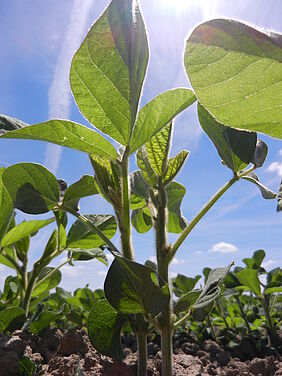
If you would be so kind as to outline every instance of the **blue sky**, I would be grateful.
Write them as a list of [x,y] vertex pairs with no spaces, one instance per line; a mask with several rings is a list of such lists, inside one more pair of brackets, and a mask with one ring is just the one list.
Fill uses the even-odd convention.
[[[0,1],[0,12],[3,16],[0,25],[0,41],[2,53],[0,57],[0,112],[23,120],[28,123],[35,123],[54,118],[66,118],[89,125],[79,112],[71,95],[68,79],[71,58],[83,39],[88,29],[109,2],[102,0],[62,0],[58,2],[26,0]],[[179,251],[171,269],[171,274],[179,272],[191,276],[201,272],[203,267],[223,266],[233,260],[238,264],[243,257],[249,257],[256,249],[263,249],[267,252],[266,267],[271,268],[281,265],[282,214],[276,214],[276,200],[262,200],[256,187],[243,180],[231,188],[193,231]],[[232,2],[223,0],[140,0],[147,27],[150,45],[150,59],[141,106],[158,94],[170,88],[190,86],[183,67],[182,57],[185,38],[197,24],[211,18],[222,17],[238,19],[260,28],[282,32],[282,2],[278,0],[239,0]],[[192,218],[204,204],[231,176],[231,172],[221,165],[220,159],[210,141],[202,132],[196,117],[196,105],[189,108],[176,119],[172,155],[183,149],[190,150],[190,156],[177,180],[186,186],[187,192],[181,209],[188,220]],[[25,161],[42,163],[60,178],[71,184],[85,174],[93,174],[87,156],[82,153],[35,141],[11,140],[0,140],[0,166],[6,166]],[[70,291],[89,283],[94,288],[102,286],[107,268],[98,262],[77,263],[74,268],[67,266],[63,268],[62,286]],[[259,135],[269,145],[269,156],[258,174],[263,183],[276,191],[282,176],[282,141]],[[143,236],[134,232],[134,239],[136,259],[141,262],[154,256],[154,235],[151,231]],[[111,207],[100,198],[94,197],[81,201],[81,213],[111,213]],[[31,262],[38,257],[52,230],[49,226],[34,239],[30,252]],[[0,265],[0,289],[8,271]],[[131,160],[131,170],[135,169],[135,161]],[[119,242],[117,235],[114,241]],[[171,240],[177,239],[171,235]]]

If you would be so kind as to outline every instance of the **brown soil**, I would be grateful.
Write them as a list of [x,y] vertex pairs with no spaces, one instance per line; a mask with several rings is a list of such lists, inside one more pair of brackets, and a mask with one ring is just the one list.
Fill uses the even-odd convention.
[[[119,361],[112,362],[109,358],[101,356],[91,345],[86,335],[83,331],[78,332],[70,331],[64,333],[58,329],[51,329],[41,338],[19,331],[14,332],[12,337],[0,336],[0,376],[18,376],[19,359],[24,355],[29,356],[38,367],[36,375],[53,376],[135,376],[137,367],[137,354],[128,348],[124,349],[127,355],[123,362]],[[243,361],[236,357],[232,357],[230,353],[211,340],[206,340],[201,348],[197,345],[186,342],[182,344],[181,348],[176,349],[174,355],[174,376],[206,376],[211,375],[234,376],[282,376],[282,362],[278,355],[274,355]],[[148,376],[161,376],[161,355],[159,351],[154,355],[150,355],[148,363]]]

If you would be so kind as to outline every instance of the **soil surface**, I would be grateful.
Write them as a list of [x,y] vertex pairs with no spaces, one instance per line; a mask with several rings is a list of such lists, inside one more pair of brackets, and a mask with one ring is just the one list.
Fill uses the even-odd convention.
[[[137,357],[134,340],[124,350],[127,355],[123,362],[119,361],[114,362],[110,359],[99,354],[91,345],[84,331],[70,331],[64,332],[58,329],[50,329],[40,338],[21,331],[15,331],[11,337],[0,335],[0,376],[18,376],[19,361],[24,355],[29,357],[38,366],[36,375],[65,376],[136,376],[137,364]],[[282,360],[279,354],[267,356],[263,358],[256,357],[243,361],[233,356],[227,351],[211,340],[205,340],[201,347],[194,343],[183,342],[181,347],[175,349],[173,357],[174,363],[174,376],[206,376],[211,375],[234,376],[282,376]],[[158,346],[151,342],[148,346],[149,359],[148,364],[148,376],[160,376],[162,359]],[[124,341],[125,347],[129,341]]]

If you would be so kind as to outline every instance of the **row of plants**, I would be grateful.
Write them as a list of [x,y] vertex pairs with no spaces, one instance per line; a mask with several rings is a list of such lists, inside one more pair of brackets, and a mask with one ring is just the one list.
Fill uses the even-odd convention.
[[[147,337],[154,330],[161,332],[162,376],[172,376],[172,335],[177,325],[181,325],[193,313],[214,323],[211,310],[220,292],[220,285],[227,275],[232,277],[229,288],[237,289],[240,303],[246,295],[242,291],[247,288],[259,297],[265,317],[269,340],[274,341],[274,324],[270,316],[271,288],[277,289],[276,276],[263,293],[255,277],[258,268],[247,266],[250,270],[239,270],[230,274],[231,265],[207,271],[205,285],[196,290],[184,291],[177,303],[173,304],[173,290],[168,277],[169,265],[192,230],[226,191],[242,178],[256,185],[265,199],[277,199],[277,210],[282,211],[282,186],[277,194],[261,184],[255,171],[263,165],[268,151],[267,145],[257,138],[257,131],[282,139],[281,110],[281,35],[263,33],[240,22],[222,19],[209,21],[197,27],[189,37],[185,45],[184,64],[193,89],[177,88],[160,94],[140,109],[139,104],[148,62],[149,51],[145,24],[137,0],[112,0],[108,7],[91,29],[72,60],[70,75],[71,89],[81,112],[93,126],[120,144],[118,151],[109,140],[95,130],[68,120],[54,119],[43,123],[28,125],[21,121],[4,115],[0,117],[1,138],[15,138],[47,141],[87,153],[95,176],[85,176],[70,186],[56,177],[42,165],[31,163],[20,163],[0,170],[0,228],[1,262],[15,269],[16,276],[7,278],[2,296],[1,325],[5,331],[7,318],[20,313],[26,317],[25,326],[32,330],[40,331],[40,316],[51,323],[57,315],[69,308],[57,296],[60,306],[59,311],[45,310],[41,303],[61,279],[60,267],[75,260],[84,261],[94,258],[106,263],[104,249],[108,250],[114,257],[104,284],[104,298],[94,302],[88,318],[88,331],[92,344],[101,353],[118,359],[124,356],[120,341],[122,328],[129,325],[137,337],[138,357],[138,376],[146,375],[147,361]],[[214,145],[224,165],[231,173],[231,178],[207,203],[191,221],[182,215],[181,204],[186,188],[174,180],[190,154],[185,149],[171,158],[170,151],[173,135],[173,119],[196,101],[200,125]],[[132,238],[132,226],[140,233],[145,233],[152,228],[155,233],[156,265],[136,263]],[[32,269],[28,271],[28,252],[30,237],[52,221],[56,226],[41,256],[34,264]],[[79,209],[79,199],[99,194],[112,205],[115,215],[95,214],[82,214]],[[52,212],[50,220],[15,222],[15,209],[28,214],[38,215]],[[139,170],[132,173],[128,161],[134,153]],[[59,267],[50,267],[50,262],[62,254],[66,257]],[[118,229],[120,236],[120,246],[110,240]],[[180,234],[172,245],[168,240],[168,233]],[[69,229],[67,222],[70,215],[77,219]],[[228,324],[222,299],[222,320]],[[14,307],[4,308],[6,303],[13,303]],[[251,273],[251,283],[247,277]]]

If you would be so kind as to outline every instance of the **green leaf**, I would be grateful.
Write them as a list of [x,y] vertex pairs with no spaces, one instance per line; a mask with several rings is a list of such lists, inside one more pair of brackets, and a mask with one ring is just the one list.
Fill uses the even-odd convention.
[[174,309],[174,313],[178,313],[182,312],[187,311],[193,306],[199,297],[202,291],[203,290],[194,290],[188,292],[182,296],[181,297],[177,302],[175,305]]
[[252,257],[253,258],[245,258],[242,260],[249,269],[259,269],[263,260],[265,257],[265,251],[263,250],[259,250],[255,251]]
[[2,310],[0,312],[0,333],[4,331],[10,325],[14,319],[18,319],[20,317],[25,315],[23,308],[17,307],[9,307]]
[[280,287],[276,286],[278,287],[273,287],[267,288],[264,290],[264,294],[269,295],[269,294],[278,293],[282,293],[282,289],[281,285]]
[[91,154],[96,154],[109,159],[113,158],[114,159],[117,155],[113,145],[102,136],[96,132],[80,124],[71,121],[55,119],[49,121],[28,126],[14,131],[3,133],[2,138],[23,139],[27,139],[45,141],[63,146]]
[[147,184],[142,176],[141,171],[136,171],[130,174],[130,203],[131,209],[137,209],[145,207],[149,198],[149,190],[150,188],[148,184]]
[[0,135],[4,133],[6,131],[10,131],[22,128],[28,125],[22,121],[5,115],[0,115]]
[[145,145],[146,154],[150,164],[158,176],[161,177],[165,174],[171,142],[173,128],[172,123],[165,126],[152,137]]
[[110,304],[120,313],[150,313],[153,317],[160,313],[163,308],[166,307],[169,301],[169,290],[166,284],[161,288],[155,284],[156,276],[152,269],[140,264],[116,255],[115,259],[112,263],[107,275],[104,286],[105,295]]
[[98,191],[95,184],[95,178],[89,175],[84,175],[81,179],[69,186],[65,192],[63,200],[63,205],[67,207],[70,207],[78,212],[79,208],[78,203],[81,198],[98,194]]
[[235,274],[238,279],[242,285],[247,287],[250,291],[255,293],[258,297],[259,296],[261,295],[260,282],[258,276],[258,270],[256,269],[251,269],[247,268],[243,270],[236,273]]
[[275,199],[277,196],[277,194],[268,188],[261,184],[258,177],[254,172],[250,172],[248,175],[241,177],[244,179],[256,185],[259,189],[263,198],[266,199]]
[[106,356],[116,359],[123,359],[125,355],[122,348],[120,339],[122,326],[128,321],[128,316],[118,313],[109,303],[106,299],[102,299],[95,303],[88,317],[88,332],[89,338],[94,348],[100,353]]
[[60,195],[59,186],[56,177],[51,172],[41,165],[32,163],[21,163],[10,166],[6,169],[2,175],[3,183],[8,191],[13,201],[14,207],[28,214],[42,214],[47,212],[55,207],[59,201]]
[[44,329],[57,319],[63,314],[66,308],[65,303],[57,312],[46,310],[41,310],[41,311],[31,322],[29,326],[29,330],[34,334],[38,334]]
[[232,263],[227,266],[222,268],[219,268],[211,269],[208,275],[208,277],[205,285],[199,297],[193,306],[195,309],[202,308],[211,304],[219,294],[220,292],[220,285],[226,276],[230,269],[233,264],[234,263]]
[[174,179],[174,178],[178,173],[182,167],[185,161],[189,154],[189,152],[185,150],[183,150],[174,157],[169,159],[167,168],[163,181],[165,185],[166,185]]
[[[38,278],[38,280],[32,293],[32,297],[34,297],[38,296],[43,292],[47,290],[50,290],[58,286],[61,281],[62,275],[60,271],[61,270],[56,270],[56,272],[54,267],[45,267],[40,274]],[[49,277],[48,275],[53,271],[53,272]],[[46,278],[47,275],[48,277]]]
[[43,220],[39,220],[25,221],[11,229],[3,238],[1,244],[2,247],[5,247],[15,243],[20,240],[34,233],[53,222],[54,222],[54,218],[49,218],[51,219]]
[[[68,234],[67,243],[67,248],[71,250],[74,249],[94,249],[99,247],[104,244],[104,241],[85,224],[78,220],[77,219],[71,227]],[[104,233],[109,239],[113,237],[116,232],[117,227],[116,222],[114,216],[110,215],[85,215],[88,219]]]
[[27,356],[23,356],[19,361],[19,368],[18,375],[21,376],[33,376],[35,375],[36,367],[35,363],[28,357]]
[[181,295],[186,293],[189,292],[194,289],[195,286],[200,279],[202,277],[199,275],[197,275],[193,278],[189,277],[186,277],[186,276],[178,273],[176,277],[172,279],[172,283],[174,290],[174,294],[178,297],[182,296]]
[[144,208],[136,209],[132,211],[131,219],[132,223],[132,224],[138,233],[145,233],[149,231],[152,227],[152,221],[149,209],[146,207]]
[[52,259],[52,254],[57,250],[58,242],[58,233],[57,229],[55,229],[50,236],[46,245],[44,249],[43,253],[41,257],[41,260],[45,260],[48,258]]
[[97,259],[102,262],[107,266],[108,264],[108,260],[104,252],[101,248],[95,248],[93,249],[68,249],[72,252],[72,256],[73,260],[78,261],[87,261],[93,259]]
[[251,161],[254,165],[257,168],[262,167],[263,164],[267,156],[268,152],[268,146],[262,140],[258,140],[257,142],[255,151],[253,157]]
[[113,0],[107,9],[90,30],[81,46],[73,58],[70,76],[71,87],[76,101],[83,115],[100,130],[124,145],[128,145],[135,120],[141,90],[146,70],[149,52],[144,22],[137,2],[132,0]]
[[13,216],[13,212],[14,210],[12,200],[7,190],[2,181],[2,174],[4,173],[5,169],[6,168],[0,168],[0,214],[1,212],[0,219],[0,243],[2,238],[5,234],[8,228],[10,222]]
[[10,259],[11,258],[15,261],[16,261],[14,252],[12,247],[5,247],[0,250],[0,263],[9,267],[16,270],[16,269],[12,262],[9,261],[5,256],[6,253]]
[[158,180],[158,176],[152,167],[150,163],[144,146],[137,151],[136,157],[137,159],[137,164],[141,171],[144,179],[147,184],[152,187],[156,184]]
[[279,189],[277,196],[277,210],[276,208],[277,212],[278,212],[282,211],[282,181],[281,181]]
[[138,149],[147,142],[160,130],[181,112],[195,102],[196,98],[192,90],[181,88],[176,88],[178,89],[169,90],[157,96],[143,107],[139,112],[135,127],[133,133],[130,145],[130,153],[132,153]]
[[281,79],[282,67],[281,63],[282,59],[282,35],[271,33],[267,35],[249,26],[237,21],[225,19],[216,19],[204,23],[196,27],[187,41],[185,53],[184,62],[189,79],[201,104],[221,123],[237,128],[265,133],[274,137],[282,138],[282,115],[281,111],[282,95],[282,83]]
[[187,222],[186,218],[182,215],[181,206],[182,201],[186,191],[185,187],[179,183],[175,182],[171,182],[166,188],[168,205],[168,221],[167,230],[172,233],[180,233],[187,226]]
[[233,171],[238,172],[247,166],[251,161],[254,155],[256,149],[257,137],[256,133],[252,132],[237,130],[226,126],[220,123],[202,106],[198,102],[198,115],[201,126],[213,143],[224,163]]

